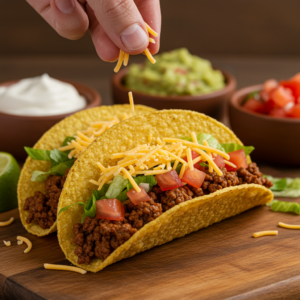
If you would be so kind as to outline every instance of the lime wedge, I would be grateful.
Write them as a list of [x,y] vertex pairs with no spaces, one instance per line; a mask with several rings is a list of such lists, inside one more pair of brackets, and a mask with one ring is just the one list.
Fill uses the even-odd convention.
[[17,193],[17,186],[20,174],[20,168],[17,162],[11,154],[3,152],[0,152],[0,213],[10,210],[18,206]]

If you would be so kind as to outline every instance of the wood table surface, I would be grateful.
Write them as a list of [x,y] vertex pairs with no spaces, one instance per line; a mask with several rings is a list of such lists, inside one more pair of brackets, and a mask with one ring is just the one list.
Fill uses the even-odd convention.
[[[11,216],[15,217],[14,223],[9,226],[0,228],[0,299],[300,299],[300,246],[299,231],[277,228],[278,221],[300,225],[300,216],[271,212],[269,208],[264,206],[255,208],[219,223],[112,265],[97,274],[89,273],[85,275],[62,271],[44,270],[43,263],[69,264],[59,247],[55,233],[43,238],[38,238],[27,233],[21,224],[17,210],[0,214],[0,221],[6,220]],[[104,104],[111,104],[110,83],[114,64],[104,63],[94,57],[63,57],[46,56],[42,57],[0,57],[0,81],[39,75],[47,71],[51,76],[79,81],[95,87],[102,95]],[[239,87],[259,83],[268,78],[282,78],[289,77],[300,70],[300,58],[210,57],[215,65],[232,73],[238,78]],[[263,173],[281,177],[300,177],[300,169],[285,169],[263,165],[262,169]],[[33,249],[27,254],[22,253],[26,245],[17,245],[16,238],[19,234],[29,238],[33,244]],[[279,230],[279,235],[254,239],[251,234],[263,230]],[[7,248],[1,240],[11,240],[12,246]],[[300,202],[300,199],[285,199]]]

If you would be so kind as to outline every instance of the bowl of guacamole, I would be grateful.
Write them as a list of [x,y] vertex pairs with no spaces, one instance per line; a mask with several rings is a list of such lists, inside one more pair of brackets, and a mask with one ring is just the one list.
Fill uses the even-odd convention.
[[123,69],[113,77],[113,94],[114,102],[121,104],[128,103],[128,91],[132,91],[135,103],[150,106],[159,109],[188,109],[201,112],[220,120],[224,104],[234,92],[236,86],[236,82],[233,76],[226,72],[213,68],[210,61],[191,54],[186,48],[181,48],[172,51],[163,53],[155,56],[156,63],[154,64],[147,60],[142,64],[132,64],[128,67]]

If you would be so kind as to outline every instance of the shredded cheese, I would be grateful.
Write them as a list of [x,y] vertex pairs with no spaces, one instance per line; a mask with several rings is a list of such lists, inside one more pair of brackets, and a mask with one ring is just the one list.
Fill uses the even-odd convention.
[[144,53],[152,64],[155,64],[156,62],[156,61],[152,55],[151,54],[148,48],[147,47],[144,51]]
[[124,52],[120,49],[118,61],[116,67],[115,66],[114,72],[117,73],[120,69],[122,65],[124,58]]
[[45,263],[44,266],[45,269],[54,270],[60,270],[76,272],[82,274],[86,274],[87,272],[87,271],[77,267],[71,266],[61,265],[49,264]]
[[18,240],[17,243],[19,245],[23,244],[23,240]]
[[229,161],[225,160],[224,159],[224,163],[234,168],[237,168],[236,165]]
[[183,176],[186,169],[186,164],[183,164],[180,171],[179,176],[179,177],[181,180]]
[[[151,140],[153,144],[151,133],[147,136],[148,144],[139,145],[134,148],[121,153],[116,153],[111,155],[111,159],[115,160],[114,165],[105,167],[101,163],[97,162],[100,172],[100,176],[98,180],[90,180],[90,182],[98,186],[98,191],[102,188],[104,184],[109,182],[117,175],[121,173],[123,177],[128,179],[131,183],[136,191],[141,192],[133,177],[140,175],[156,175],[166,173],[177,168],[179,163],[181,162],[179,178],[182,178],[187,168],[194,169],[194,164],[200,161],[207,162],[211,170],[215,170],[218,175],[222,176],[223,174],[214,161],[213,153],[219,153],[223,156],[227,157],[226,153],[214,148],[208,146],[208,144],[204,145],[199,144],[196,140],[196,135],[191,133],[192,138],[196,143],[184,141],[184,140],[169,138],[164,139],[156,138],[156,145],[150,145]],[[200,156],[192,160],[192,151],[196,151]],[[204,150],[208,151],[207,154]]]
[[6,246],[11,246],[11,241],[7,241],[3,240],[3,242],[5,245]]
[[123,65],[126,66],[128,65],[129,58],[129,54],[127,52],[126,54],[125,52],[124,57]]
[[187,159],[190,170],[194,170],[194,167],[191,153],[191,149],[189,148],[186,149]]
[[257,232],[253,234],[253,237],[256,238],[264,236],[271,236],[278,235],[278,231],[260,231],[262,232]]
[[130,105],[132,112],[134,112],[134,102],[132,92],[131,91],[128,93]]
[[30,240],[26,238],[21,236],[17,236],[17,240],[22,241],[26,243],[28,247],[24,250],[24,253],[28,253],[32,248],[32,244]]
[[133,187],[138,193],[142,191],[141,190],[140,188],[134,180],[128,171],[124,168],[121,169],[121,170],[124,174],[128,180],[129,180]]
[[[212,159],[213,159],[212,154],[210,151],[207,151],[207,155]],[[209,147],[209,145],[207,141],[205,140],[203,140],[203,143],[204,145]],[[209,168],[209,172],[212,172],[213,170],[212,166],[211,165],[210,163]],[[215,154],[214,152],[213,154]]]
[[[114,71],[115,72],[117,73],[120,69],[122,65],[127,66],[128,64],[129,59],[129,55],[130,54],[126,53],[120,49],[118,61]],[[153,64],[156,62],[152,55],[151,54],[148,48],[146,48],[146,49],[144,52],[145,54],[148,58]],[[148,33],[149,33],[155,37],[159,36],[158,35],[158,33],[153,30],[147,23],[145,23]],[[156,43],[154,39],[149,37],[149,42],[154,44]]]
[[280,223],[279,221],[278,226],[289,229],[300,229],[300,225],[294,225],[288,224],[281,222]]
[[14,219],[12,216],[8,221],[2,222],[0,222],[0,226],[7,226],[11,224],[14,220]]
[[159,34],[155,31],[145,22],[146,27],[149,33],[155,37],[159,36],[157,35]]
[[198,142],[195,132],[191,132],[191,135],[193,143],[198,144]]
[[156,43],[154,39],[153,38],[149,38],[149,42],[155,44]]

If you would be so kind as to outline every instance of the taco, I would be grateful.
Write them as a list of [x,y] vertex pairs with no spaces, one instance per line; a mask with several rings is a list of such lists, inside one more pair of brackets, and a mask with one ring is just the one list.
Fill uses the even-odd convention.
[[112,106],[103,106],[78,112],[58,123],[43,135],[33,148],[24,147],[29,155],[22,170],[18,186],[18,196],[19,208],[22,224],[28,232],[38,236],[44,236],[56,230],[57,207],[60,194],[70,168],[95,138],[100,135],[106,130],[121,121],[134,115],[148,113],[155,110],[145,106],[136,105],[134,114],[131,110],[130,105],[116,105]]
[[84,154],[75,162],[66,181],[58,206],[58,236],[60,245],[66,257],[71,263],[89,271],[96,272],[113,263],[203,228],[256,206],[265,204],[274,199],[270,190],[272,183],[263,177],[256,164],[252,163],[248,155],[254,147],[245,147],[232,131],[212,118],[196,112],[179,110],[170,110],[156,112],[131,118],[111,128],[94,141]]

